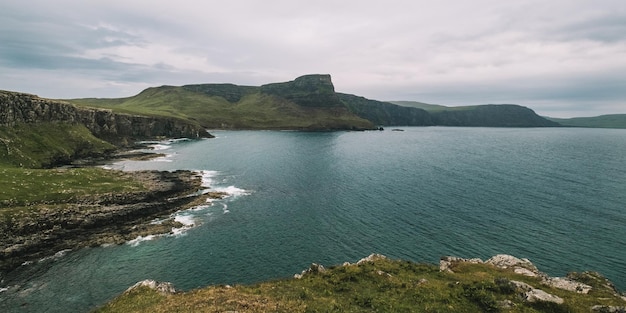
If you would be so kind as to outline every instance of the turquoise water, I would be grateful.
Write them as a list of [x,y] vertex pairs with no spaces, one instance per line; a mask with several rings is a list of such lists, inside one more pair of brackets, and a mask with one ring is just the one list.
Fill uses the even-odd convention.
[[63,253],[54,258],[22,267],[0,284],[0,312],[84,312],[107,301],[139,280],[152,279],[173,282],[178,289],[186,290],[212,284],[248,283],[291,276],[314,262],[330,265],[357,260],[374,252],[397,258],[436,264],[443,255],[487,258],[500,252],[528,258],[543,271],[554,276],[563,276],[569,271],[596,270],[608,277],[623,291],[626,286],[626,130],[556,128],[544,129],[448,128],[430,127],[426,128],[404,128],[405,131],[312,133],[259,131],[215,131],[216,139],[177,142],[159,146],[169,156],[152,161],[115,163],[112,167],[128,170],[147,169],[187,169],[203,171],[206,182],[211,188],[230,192],[231,197],[194,210],[180,213],[177,219],[197,225],[177,236],[161,237],[119,246],[84,249]]

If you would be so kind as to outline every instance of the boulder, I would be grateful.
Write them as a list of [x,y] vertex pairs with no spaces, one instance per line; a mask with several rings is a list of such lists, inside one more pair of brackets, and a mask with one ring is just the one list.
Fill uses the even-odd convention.
[[545,276],[545,274],[541,273],[533,263],[529,260],[525,258],[521,259],[510,255],[503,254],[499,254],[485,261],[485,263],[490,264],[503,269],[512,268],[514,272],[526,276],[532,277]]
[[626,313],[626,307],[624,306],[612,306],[600,305],[596,305],[591,308],[592,312],[607,313]]
[[469,263],[480,264],[484,262],[480,259],[478,258],[468,259],[450,256],[443,256],[445,257],[441,257],[439,267],[441,272],[452,272],[451,267],[453,263],[465,262]]
[[592,289],[592,287],[583,283],[571,280],[571,279],[560,277],[549,277],[544,279],[543,284],[556,288],[575,292],[583,294],[588,294]]
[[153,280],[144,280],[137,283],[129,288],[125,291],[126,293],[130,292],[139,288],[146,287],[151,289],[157,291],[163,295],[174,294],[176,291],[171,282],[160,282]]
[[371,254],[367,257],[359,260],[356,264],[359,265],[364,263],[373,262],[380,260],[388,259],[387,258],[387,257],[381,254],[373,254],[375,253]]
[[537,302],[541,301],[546,302],[551,302],[561,304],[565,301],[563,299],[557,296],[548,293],[540,289],[537,289],[523,282],[517,281],[510,281],[520,293],[521,298],[526,302]]
[[299,274],[294,274],[294,278],[299,279],[301,279],[304,275],[312,273],[322,273],[326,272],[326,270],[324,266],[320,264],[314,263],[312,263],[310,267],[308,269],[304,270]]

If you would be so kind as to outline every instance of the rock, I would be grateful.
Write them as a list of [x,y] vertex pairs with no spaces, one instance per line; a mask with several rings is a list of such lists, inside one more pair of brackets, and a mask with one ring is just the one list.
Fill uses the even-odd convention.
[[603,289],[616,295],[620,297],[619,292],[614,284],[600,273],[591,271],[586,271],[581,273],[575,272],[571,272],[567,274],[566,278],[573,281],[579,282],[597,289]]
[[4,235],[0,237],[0,272],[9,271],[28,261],[33,261],[52,255],[61,250],[108,244],[119,244],[143,235],[169,233],[176,224],[154,225],[150,223],[156,218],[161,218],[179,210],[191,207],[196,197],[184,196],[197,192],[201,186],[201,179],[196,173],[189,171],[161,172],[152,171],[132,172],[133,177],[143,183],[148,190],[136,192],[122,192],[78,199],[72,205],[60,204],[51,204],[43,206],[32,214],[21,216],[9,222],[0,220],[0,231]]
[[556,288],[575,292],[584,294],[588,294],[592,290],[591,286],[578,282],[572,280],[567,278],[559,277],[549,277],[544,279],[542,283],[548,286]]
[[312,263],[310,267],[299,274],[294,274],[294,278],[299,279],[301,279],[304,275],[312,273],[322,273],[326,272],[326,270],[323,265],[315,263]]
[[377,270],[376,274],[377,273],[380,276],[392,277],[392,275],[388,273],[381,270]]
[[548,293],[540,289],[537,289],[523,282],[517,281],[511,281],[511,285],[512,284],[521,292],[520,295],[525,302],[536,302],[540,301],[558,303],[556,304],[561,304],[565,301],[563,299],[557,296]]
[[626,313],[626,307],[624,306],[610,306],[600,305],[596,305],[591,308],[592,312],[607,313]]
[[369,256],[358,261],[355,263],[358,265],[369,262],[375,262],[375,261],[387,259],[387,257],[381,254],[373,254],[375,253],[369,255]]
[[503,254],[499,254],[485,261],[486,264],[491,264],[499,268],[505,269],[509,268],[513,268],[514,272],[520,274],[531,277],[545,276],[545,274],[541,273],[533,263],[529,260],[524,258],[522,259],[509,255]]
[[127,293],[139,288],[143,287],[147,287],[156,291],[164,295],[173,294],[177,291],[170,282],[158,282],[154,280],[145,280],[137,283],[126,290],[125,293]]
[[449,256],[443,256],[445,257],[441,257],[439,267],[441,272],[450,272],[452,273],[451,267],[454,263],[465,262],[477,264],[483,263],[483,262],[480,258],[466,259],[457,257]]
[[547,302],[551,302],[559,304],[561,304],[565,301],[563,299],[557,296],[548,293],[542,290],[538,289],[531,289],[533,290],[529,291],[522,295],[524,301],[529,302],[540,302],[538,301]]

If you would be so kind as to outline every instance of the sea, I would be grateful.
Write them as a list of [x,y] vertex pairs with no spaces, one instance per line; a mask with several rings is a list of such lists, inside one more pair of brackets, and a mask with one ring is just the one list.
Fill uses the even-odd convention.
[[442,255],[486,259],[497,254],[508,254],[531,260],[540,270],[552,276],[563,276],[572,271],[598,271],[611,280],[622,291],[626,290],[626,130],[569,128],[503,128],[406,127],[393,130],[357,132],[213,131],[214,139],[153,142],[153,149],[165,156],[146,161],[123,161],[107,164],[107,168],[129,171],[144,170],[192,170],[203,176],[204,189],[227,192],[228,196],[176,214],[174,218],[186,225],[169,235],[140,237],[125,244],[63,251],[39,261],[23,265],[0,281],[0,312],[87,312],[104,304],[137,282],[146,279],[172,282],[177,290],[183,291],[218,284],[245,284],[290,277],[309,267],[313,262],[327,266],[356,261],[375,252],[392,258],[437,264]]

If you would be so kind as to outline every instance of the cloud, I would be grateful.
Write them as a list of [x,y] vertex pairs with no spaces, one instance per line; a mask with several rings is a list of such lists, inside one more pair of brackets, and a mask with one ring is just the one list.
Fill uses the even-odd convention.
[[176,2],[155,0],[119,1],[35,0],[27,1],[5,0],[0,5],[0,88],[36,93],[50,97],[120,97],[135,94],[145,87],[164,84],[179,85],[190,83],[219,82],[253,85],[290,80],[307,73],[331,73],[337,90],[382,100],[401,99],[453,105],[508,102],[517,103],[559,116],[574,114],[594,115],[626,111],[623,73],[626,69],[626,11],[621,0],[580,1],[573,0],[501,2],[492,0],[456,1],[335,1],[325,0],[310,2],[279,0],[268,1],[236,0],[226,2],[183,0]]

